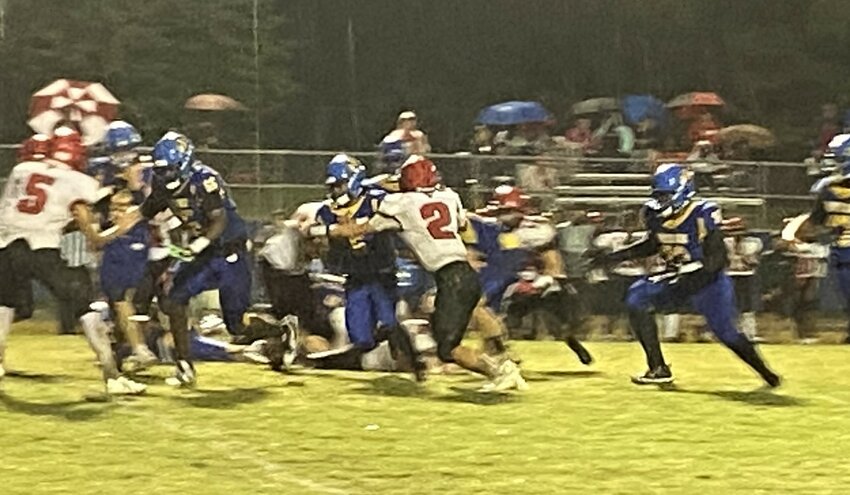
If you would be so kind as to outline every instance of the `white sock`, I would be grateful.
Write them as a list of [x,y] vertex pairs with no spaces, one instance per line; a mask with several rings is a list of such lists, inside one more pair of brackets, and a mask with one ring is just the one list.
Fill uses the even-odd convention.
[[0,306],[0,364],[3,363],[5,356],[6,343],[11,330],[12,323],[14,319],[15,311],[13,308],[2,306]]
[[116,378],[120,375],[115,362],[110,342],[107,336],[108,330],[104,324],[100,313],[92,311],[83,315],[80,320],[84,333],[90,346],[97,356],[102,368],[104,379]]
[[680,320],[680,314],[664,314],[663,317],[663,326],[662,324],[664,338],[670,339],[674,339],[678,338],[679,334]]

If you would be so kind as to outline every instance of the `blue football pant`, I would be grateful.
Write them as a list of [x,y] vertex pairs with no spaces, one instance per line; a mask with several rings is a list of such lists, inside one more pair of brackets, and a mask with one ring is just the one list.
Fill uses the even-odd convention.
[[346,326],[351,344],[364,351],[372,350],[377,344],[374,334],[379,324],[384,327],[393,328],[398,325],[396,314],[396,304],[397,300],[395,288],[379,282],[372,282],[346,287],[346,299],[345,310]]

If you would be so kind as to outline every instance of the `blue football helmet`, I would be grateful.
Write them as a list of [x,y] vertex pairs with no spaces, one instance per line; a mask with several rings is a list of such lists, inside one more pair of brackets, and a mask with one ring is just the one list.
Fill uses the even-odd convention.
[[134,149],[141,144],[142,140],[141,135],[134,126],[124,121],[119,120],[111,122],[108,126],[104,140],[104,147],[114,165],[121,167],[131,164],[138,158],[138,152]]
[[362,195],[364,191],[363,181],[365,178],[365,171],[361,164],[355,159],[345,154],[337,154],[327,165],[326,179],[325,183],[329,188],[329,196],[337,206],[346,206]]
[[846,134],[840,134],[833,137],[827,145],[827,152],[824,157],[827,160],[831,160],[837,167],[839,173],[845,177],[850,177],[850,133]]
[[696,192],[691,173],[683,165],[672,163],[662,165],[657,168],[652,178],[652,197],[645,205],[656,213],[659,217],[666,218],[680,211],[686,207]]
[[173,131],[169,131],[156,143],[153,149],[152,154],[155,172],[167,177],[170,180],[181,179],[185,180],[191,175],[192,167],[195,161],[194,152],[194,146],[190,139],[184,135]]

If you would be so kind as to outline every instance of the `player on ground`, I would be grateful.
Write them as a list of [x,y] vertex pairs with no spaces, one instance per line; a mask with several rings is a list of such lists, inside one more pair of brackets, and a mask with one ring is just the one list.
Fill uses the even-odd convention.
[[526,387],[518,367],[512,360],[506,360],[500,365],[488,356],[477,350],[461,345],[473,311],[482,295],[477,275],[468,262],[466,248],[458,233],[465,225],[466,221],[460,198],[451,190],[438,188],[439,178],[434,163],[419,155],[411,155],[401,168],[399,184],[402,192],[388,195],[381,201],[368,223],[340,225],[330,231],[330,235],[352,238],[370,233],[395,229],[415,254],[424,268],[434,274],[437,288],[434,313],[432,317],[432,332],[438,344],[438,357],[445,362],[454,362],[471,371],[482,374],[493,381],[488,387],[495,390]]
[[232,335],[241,333],[243,315],[250,305],[251,275],[247,251],[247,230],[244,222],[237,212],[235,204],[226,192],[224,182],[216,171],[196,160],[193,145],[187,137],[175,132],[167,132],[156,144],[152,154],[154,162],[154,177],[151,193],[142,206],[142,213],[145,218],[152,219],[162,212],[170,212],[172,216],[167,222],[171,229],[175,257],[180,259],[170,270],[170,280],[161,307],[169,317],[170,328],[174,338],[177,367],[176,375],[168,380],[169,384],[177,386],[193,386],[197,377],[189,355],[188,303],[191,298],[205,291],[218,289],[225,324]]
[[59,249],[63,229],[73,221],[93,244],[99,245],[109,241],[128,230],[127,219],[138,213],[130,212],[122,218],[116,219],[116,229],[108,235],[99,235],[93,225],[93,216],[89,206],[97,201],[99,193],[99,183],[82,172],[86,159],[86,150],[77,131],[63,127],[56,130],[47,159],[23,161],[15,166],[8,179],[0,207],[0,271],[5,279],[0,286],[0,378],[4,373],[3,362],[6,342],[22,290],[28,291],[32,280],[37,280],[47,287],[54,296],[71,302],[89,343],[97,355],[102,368],[107,394],[142,394],[146,386],[121,377],[114,360],[106,328],[99,313],[89,308],[93,298],[93,289],[88,281],[72,275],[66,263],[61,259]]
[[[327,265],[329,272],[345,275],[345,319],[350,341],[354,346],[349,353],[352,360],[359,362],[361,355],[375,348],[379,340],[389,340],[394,357],[407,359],[418,382],[425,379],[425,369],[408,334],[397,321],[396,310],[397,303],[395,253],[391,235],[386,233],[370,233],[346,238],[335,236],[330,238]],[[377,190],[366,190],[362,183],[366,173],[356,160],[340,153],[328,163],[326,184],[329,188],[329,198],[318,211],[315,225],[309,228],[309,233],[313,236],[329,235],[331,231],[341,225],[363,223],[373,216],[385,193]]]
[[736,313],[733,284],[726,272],[728,260],[721,224],[722,218],[717,204],[693,199],[695,192],[690,173],[680,164],[664,164],[657,169],[652,180],[652,198],[645,203],[644,214],[648,235],[644,240],[623,249],[595,257],[595,263],[610,265],[627,260],[660,254],[666,264],[666,272],[641,278],[628,289],[626,300],[631,325],[647,356],[648,371],[642,376],[632,378],[635,384],[656,384],[673,382],[673,377],[661,351],[654,314],[658,310],[690,302],[697,311],[704,316],[709,327],[719,340],[756,371],[771,388],[780,385],[780,377],[768,368],[752,342],[736,328]]

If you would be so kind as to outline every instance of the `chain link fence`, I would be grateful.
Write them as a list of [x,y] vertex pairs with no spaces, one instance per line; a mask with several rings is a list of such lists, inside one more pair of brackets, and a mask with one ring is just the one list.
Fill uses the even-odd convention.
[[[530,193],[538,207],[566,217],[579,211],[596,210],[619,216],[636,211],[648,195],[650,175],[659,162],[645,158],[604,158],[556,155],[546,156],[507,156],[464,154],[432,154],[431,158],[436,162],[446,184],[458,190],[471,208],[483,206],[492,187],[505,180],[513,180]],[[338,151],[218,149],[197,151],[199,158],[219,171],[228,183],[243,215],[256,220],[266,219],[276,210],[292,211],[302,202],[323,199],[325,192],[323,184],[325,165]],[[695,162],[690,165],[695,172],[699,196],[720,202],[727,215],[743,216],[751,228],[776,229],[781,225],[781,219],[807,210],[812,205],[808,191],[814,179],[808,175],[806,164],[779,162]],[[15,145],[0,145],[0,174],[5,177],[15,162]],[[375,153],[350,152],[374,174],[380,167]]]

